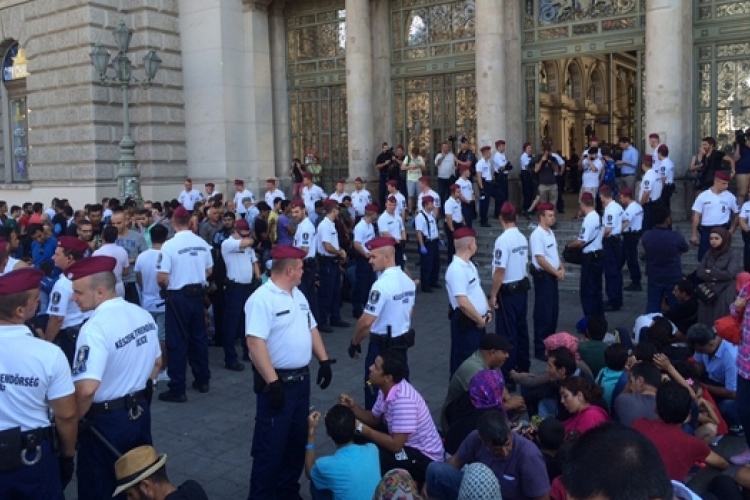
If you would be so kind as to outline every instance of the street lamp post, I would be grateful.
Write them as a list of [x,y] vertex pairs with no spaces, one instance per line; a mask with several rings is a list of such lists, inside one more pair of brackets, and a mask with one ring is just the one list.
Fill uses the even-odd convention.
[[142,58],[146,80],[142,81],[133,76],[133,69],[127,53],[133,33],[122,21],[113,32],[118,52],[111,64],[115,71],[113,76],[107,75],[111,54],[98,43],[90,54],[91,61],[96,69],[101,83],[107,86],[118,83],[122,91],[123,117],[123,136],[120,142],[120,149],[119,168],[117,173],[118,183],[118,195],[124,199],[130,197],[140,205],[142,201],[139,176],[139,172],[135,166],[135,143],[130,134],[130,123],[128,91],[132,80],[141,88],[149,89],[162,61],[158,56],[155,50],[151,50]]

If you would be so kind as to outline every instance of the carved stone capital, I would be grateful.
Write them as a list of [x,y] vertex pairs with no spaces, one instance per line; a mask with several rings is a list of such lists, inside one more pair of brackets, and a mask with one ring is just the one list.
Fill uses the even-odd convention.
[[245,12],[249,11],[268,12],[270,6],[273,0],[242,0],[243,6]]

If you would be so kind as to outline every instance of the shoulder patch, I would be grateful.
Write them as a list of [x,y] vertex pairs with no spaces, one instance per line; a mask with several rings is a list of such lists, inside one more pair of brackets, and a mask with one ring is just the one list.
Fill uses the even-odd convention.
[[380,292],[376,290],[372,290],[370,294],[369,301],[372,304],[377,304],[380,298]]
[[496,259],[500,259],[502,255],[502,251],[501,249],[497,249],[496,251],[495,249],[495,257]]
[[54,292],[51,297],[51,301],[53,305],[58,305],[61,299],[61,294],[58,292]]
[[73,375],[77,375],[86,372],[86,365],[89,355],[90,348],[86,345],[79,347],[77,352],[73,368]]

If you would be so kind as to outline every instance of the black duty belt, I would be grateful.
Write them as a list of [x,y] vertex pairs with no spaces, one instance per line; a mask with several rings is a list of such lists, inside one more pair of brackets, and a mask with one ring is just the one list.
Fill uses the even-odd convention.
[[306,366],[301,368],[295,369],[277,369],[275,370],[280,381],[285,385],[298,382],[302,380],[309,375],[309,368],[310,367]]
[[339,257],[321,255],[318,257],[321,262],[328,263],[338,263],[339,261]]
[[378,345],[382,349],[408,349],[414,346],[415,338],[415,333],[414,329],[411,329],[404,334],[394,337],[390,337],[386,334],[378,334],[370,332],[370,341]]
[[16,427],[0,431],[0,472],[15,470],[23,466],[32,466],[38,463],[42,457],[41,443],[44,441],[54,442],[54,433],[52,427],[40,428],[22,432],[20,427]]
[[583,259],[586,260],[597,260],[602,259],[604,255],[602,250],[595,250],[597,251],[586,253],[582,253]]
[[528,278],[523,278],[523,279],[516,281],[508,283],[503,283],[500,289],[500,295],[506,296],[513,295],[520,293],[527,292],[530,288],[530,284]]
[[253,283],[245,283],[237,282],[232,280],[228,280],[224,282],[227,289],[236,288],[238,288],[249,289],[253,287]]
[[622,241],[620,235],[613,235],[615,236],[610,236],[603,238],[603,242],[610,244],[618,244]]
[[168,290],[168,292],[174,294],[179,293],[183,294],[188,297],[202,296],[205,292],[205,288],[203,284],[188,284],[177,290]]
[[90,408],[88,414],[97,414],[124,408],[131,409],[137,405],[140,400],[146,399],[146,390],[140,390],[122,397],[107,401],[98,403],[92,403]]
[[642,230],[638,230],[636,231],[627,231],[623,233],[622,232],[624,238],[633,237],[640,237],[642,233]]
[[721,227],[727,229],[729,229],[730,223],[729,221],[723,224],[713,225],[701,225],[699,230],[703,231],[705,230],[709,231],[715,228]]

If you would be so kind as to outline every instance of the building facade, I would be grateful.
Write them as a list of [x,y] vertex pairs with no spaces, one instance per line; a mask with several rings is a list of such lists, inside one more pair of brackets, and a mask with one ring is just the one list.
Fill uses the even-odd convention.
[[510,160],[517,165],[523,142],[529,141],[538,149],[544,140],[567,155],[575,147],[579,153],[591,134],[611,141],[626,134],[643,153],[647,134],[656,131],[669,146],[679,171],[683,173],[702,136],[714,135],[722,146],[731,145],[736,127],[750,127],[750,0],[96,0],[0,0],[0,38],[5,56],[0,112],[0,198],[11,202],[44,201],[63,195],[81,204],[115,193],[122,122],[120,88],[100,85],[88,55],[97,42],[116,52],[111,30],[124,20],[134,31],[130,58],[137,62],[150,49],[157,49],[163,62],[152,88],[130,90],[131,118],[143,194],[146,199],[173,198],[187,175],[197,184],[212,181],[227,191],[235,178],[242,178],[257,191],[267,177],[276,177],[288,188],[291,159],[319,156],[325,189],[338,177],[376,179],[374,162],[383,141],[417,147],[427,156],[429,168],[441,142],[467,137],[475,149],[505,138]]

